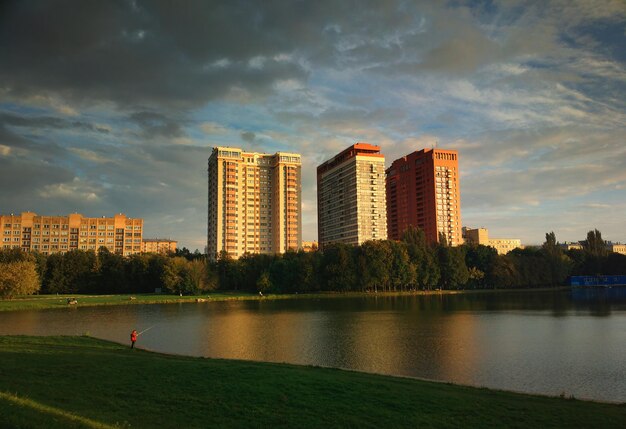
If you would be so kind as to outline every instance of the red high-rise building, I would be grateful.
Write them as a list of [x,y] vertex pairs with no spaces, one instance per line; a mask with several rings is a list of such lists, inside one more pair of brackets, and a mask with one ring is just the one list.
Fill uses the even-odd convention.
[[387,230],[389,239],[400,240],[405,230],[412,225],[423,229],[429,243],[438,242],[441,234],[445,235],[447,242],[452,245],[462,244],[460,205],[460,185],[457,152],[452,150],[430,149],[422,149],[394,161],[386,171],[387,221]]

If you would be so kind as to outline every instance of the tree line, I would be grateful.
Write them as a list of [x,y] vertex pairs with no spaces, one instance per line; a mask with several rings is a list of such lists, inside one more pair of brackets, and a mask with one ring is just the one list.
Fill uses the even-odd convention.
[[25,253],[16,248],[0,251],[0,295],[6,298],[19,294],[41,293],[48,294],[81,294],[148,293],[158,291],[175,294],[199,294],[212,290],[233,290],[268,293],[293,293],[327,291],[394,291],[450,289],[528,288],[562,285],[569,275],[626,274],[626,256],[608,251],[599,231],[590,231],[581,250],[564,251],[556,240],[555,233],[548,233],[542,246],[514,250],[505,255],[498,255],[495,249],[483,245],[450,247],[444,240],[434,246],[428,243],[422,230],[412,227],[405,232],[402,241],[380,240],[366,242],[359,246],[332,244],[317,252],[290,251],[281,255],[247,254],[234,261],[225,252],[214,262],[210,262],[199,252],[192,253],[184,248],[170,255],[140,254],[124,257],[101,248],[98,252],[75,250],[62,254],[43,255],[38,253]]

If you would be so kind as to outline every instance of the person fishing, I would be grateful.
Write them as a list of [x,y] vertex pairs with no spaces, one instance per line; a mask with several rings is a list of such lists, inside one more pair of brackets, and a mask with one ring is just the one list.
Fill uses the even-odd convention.
[[133,330],[130,335],[131,343],[131,349],[134,348],[135,343],[137,339],[137,337],[151,329],[157,325],[153,325],[149,327],[138,333],[136,330]]

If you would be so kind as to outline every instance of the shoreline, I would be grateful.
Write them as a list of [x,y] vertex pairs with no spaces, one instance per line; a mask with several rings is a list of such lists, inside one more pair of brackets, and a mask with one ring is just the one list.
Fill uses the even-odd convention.
[[[324,292],[293,294],[270,294],[261,296],[253,293],[233,291],[211,293],[200,295],[189,295],[181,296],[149,293],[145,294],[97,295],[92,294],[86,295],[77,294],[57,295],[41,295],[21,296],[7,300],[0,300],[0,312],[9,311],[38,310],[117,305],[141,305],[164,304],[198,303],[232,301],[251,301],[293,299],[363,298],[383,297],[447,295],[495,293],[520,292],[526,293],[571,290],[571,286],[558,286],[554,287],[503,289],[434,290],[396,291],[374,292]],[[69,305],[67,301],[76,298],[77,304]]]

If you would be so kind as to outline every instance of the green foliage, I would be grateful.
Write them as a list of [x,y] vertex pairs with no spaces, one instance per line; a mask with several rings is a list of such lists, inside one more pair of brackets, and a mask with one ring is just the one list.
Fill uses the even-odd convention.
[[172,257],[167,259],[164,265],[161,278],[162,284],[166,291],[177,294],[198,294],[210,290],[214,290],[216,287],[215,277],[209,275],[209,269],[205,260],[193,258],[178,257]]
[[336,242],[317,252],[289,251],[282,255],[247,254],[234,261],[225,251],[221,253],[217,261],[210,263],[197,252],[191,253],[185,249],[172,255],[146,254],[124,257],[102,248],[96,253],[76,250],[61,254],[44,255],[23,253],[18,249],[0,250],[0,263],[28,261],[34,264],[43,293],[77,294],[82,293],[152,293],[158,288],[173,294],[199,294],[211,290],[250,292],[301,293],[321,291],[390,291],[445,289],[507,288],[556,286],[563,283],[568,275],[626,274],[626,256],[606,252],[599,230],[590,231],[583,251],[563,252],[553,232],[547,233],[545,243],[539,248],[516,249],[505,255],[498,255],[495,249],[483,245],[450,247],[445,241],[435,245],[428,244],[423,231],[411,226],[405,232],[401,242],[386,240],[369,241],[357,247]]
[[258,292],[265,292],[265,293],[269,292],[272,288],[272,284],[271,282],[269,273],[267,271],[263,271],[259,277],[258,281],[256,283],[256,288]]
[[542,246],[542,250],[549,267],[550,275],[550,283],[555,285],[558,284],[562,284],[571,272],[572,268],[572,262],[569,257],[565,254],[557,241],[554,232],[546,233],[546,241]]
[[86,291],[92,291],[96,289],[94,282],[98,273],[97,270],[98,263],[96,255],[93,251],[86,251],[74,250],[63,254],[53,254],[47,257],[43,278],[44,292],[49,293],[71,294]]
[[588,232],[586,240],[582,242],[585,255],[584,265],[583,265],[582,269],[586,274],[593,275],[603,274],[604,270],[604,261],[608,254],[606,243],[603,239],[599,230],[595,229]]
[[456,289],[460,288],[466,284],[469,278],[469,273],[465,261],[465,249],[462,247],[448,247],[447,245],[443,245],[438,248],[438,252],[437,252],[441,274],[440,283],[441,287],[445,289]]
[[587,239],[583,243],[583,247],[586,252],[591,256],[596,257],[602,257],[607,255],[608,251],[606,247],[606,242],[602,238],[601,233],[598,229],[587,232]]
[[28,295],[33,294],[39,290],[40,286],[39,277],[36,270],[35,262],[31,260],[15,260],[7,262],[0,262],[0,296],[4,299],[9,299],[16,295]]
[[494,286],[494,275],[493,273],[495,261],[498,257],[498,253],[493,247],[481,245],[477,245],[475,246],[465,246],[466,252],[465,262],[469,270],[469,278],[467,287],[475,289],[478,288],[489,288]]
[[424,232],[419,228],[410,226],[404,233],[402,242],[407,246],[407,250],[410,262],[414,265],[416,273],[416,283],[419,288],[428,290],[437,286],[439,282],[441,274],[440,268],[437,262],[434,250],[427,242]]
[[376,291],[380,288],[384,291],[389,289],[391,278],[392,251],[388,241],[377,240],[379,241],[368,241],[364,243],[358,248],[357,265],[360,275],[360,282],[365,290],[372,290]]
[[355,248],[341,243],[336,243],[325,247],[323,254],[322,268],[323,282],[322,290],[341,291],[349,291],[358,290],[357,274],[354,253]]

